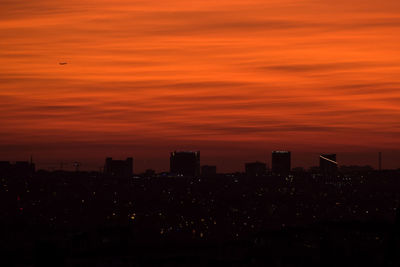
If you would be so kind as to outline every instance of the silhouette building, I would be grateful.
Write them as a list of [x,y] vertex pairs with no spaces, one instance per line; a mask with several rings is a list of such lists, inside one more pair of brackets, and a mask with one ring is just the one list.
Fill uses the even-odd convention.
[[28,177],[32,176],[35,171],[35,164],[31,162],[25,161],[17,161],[14,163],[12,163],[8,161],[0,161],[0,176],[11,176],[13,177],[17,176],[21,178]]
[[323,176],[329,181],[330,180],[331,182],[333,178],[337,176],[338,166],[338,164],[336,160],[336,154],[321,154],[320,157],[320,171]]
[[217,170],[216,166],[205,165],[201,167],[201,175],[204,177],[208,177],[215,176],[217,172]]
[[277,174],[288,174],[291,170],[291,152],[289,151],[272,151],[272,173]]
[[246,176],[250,177],[261,176],[265,175],[267,170],[266,165],[265,163],[259,162],[258,161],[256,162],[247,163],[246,162],[245,167]]
[[155,176],[156,173],[155,170],[151,169],[146,169],[144,173],[144,176],[147,177],[151,177]]
[[104,172],[106,176],[119,177],[124,177],[128,178],[132,176],[133,174],[133,158],[130,157],[125,160],[114,160],[110,157],[107,157],[105,163]]
[[5,175],[9,173],[10,173],[11,169],[11,165],[10,162],[6,161],[0,161],[0,175]]
[[176,152],[171,152],[170,157],[170,171],[172,174],[186,176],[191,176],[195,177],[200,175],[200,151],[194,151],[196,152],[188,151],[174,151]]

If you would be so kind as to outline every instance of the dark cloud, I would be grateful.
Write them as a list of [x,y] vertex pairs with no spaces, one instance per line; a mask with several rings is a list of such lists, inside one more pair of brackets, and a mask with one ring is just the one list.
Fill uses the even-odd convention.
[[269,65],[258,67],[262,70],[275,71],[293,73],[297,73],[312,72],[310,73],[319,72],[333,71],[342,70],[352,70],[362,68],[368,68],[372,67],[381,66],[380,64],[368,62],[334,62],[330,63],[308,64],[296,64],[274,65]]

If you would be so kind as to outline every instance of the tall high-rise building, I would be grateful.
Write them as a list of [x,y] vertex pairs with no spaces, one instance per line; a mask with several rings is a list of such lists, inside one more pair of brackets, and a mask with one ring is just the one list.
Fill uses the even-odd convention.
[[200,151],[194,151],[196,152],[188,151],[174,151],[176,152],[171,152],[170,157],[170,171],[172,174],[185,176],[189,176],[196,177],[200,175]]
[[337,176],[338,166],[338,164],[336,160],[336,154],[321,154],[320,157],[320,171],[323,176],[327,179],[330,180]]
[[272,173],[277,174],[288,174],[291,170],[291,152],[289,151],[272,151]]
[[133,174],[133,158],[130,157],[125,160],[114,160],[110,157],[107,157],[105,163],[104,172],[106,176],[118,177],[123,178],[128,178],[132,176]]
[[260,162],[255,162],[247,163],[246,162],[245,167],[246,176],[251,177],[256,177],[265,175],[266,173],[267,168],[266,167],[266,163]]

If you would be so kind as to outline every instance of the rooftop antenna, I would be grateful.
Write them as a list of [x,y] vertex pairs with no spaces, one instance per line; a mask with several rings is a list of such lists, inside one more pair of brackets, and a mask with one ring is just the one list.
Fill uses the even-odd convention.
[[379,152],[378,158],[379,164],[379,171],[383,170],[382,169],[382,152]]

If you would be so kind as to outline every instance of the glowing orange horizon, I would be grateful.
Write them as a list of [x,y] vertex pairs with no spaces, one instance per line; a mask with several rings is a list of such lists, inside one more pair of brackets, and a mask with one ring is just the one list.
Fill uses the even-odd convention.
[[[249,158],[251,149],[259,156],[275,149],[286,149],[301,152],[341,151],[346,152],[400,151],[400,4],[398,0],[379,1],[375,0],[273,0],[169,1],[41,0],[33,1],[22,0],[0,2],[0,158],[33,154],[47,162],[54,156],[71,159],[77,155],[87,158],[111,155],[123,156],[127,154],[143,159],[142,166],[149,167],[152,160],[162,168],[154,154],[182,148],[206,150],[210,160],[218,158],[228,170],[230,165],[222,162],[237,156],[240,160]],[[388,165],[395,167],[399,165],[394,158]]]

